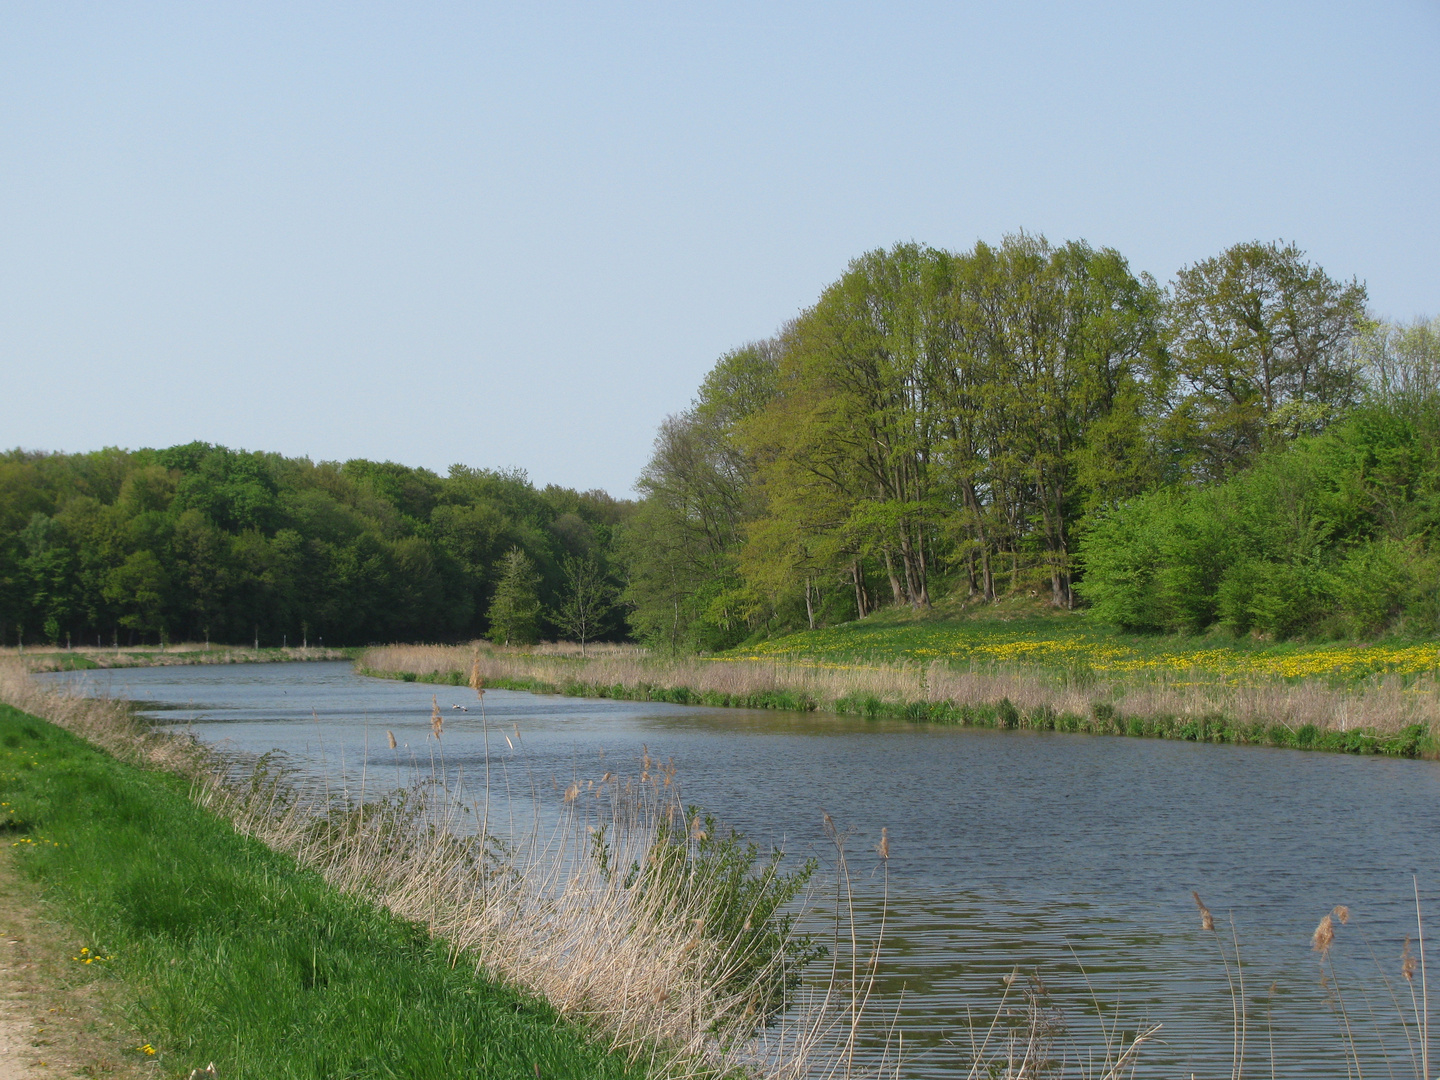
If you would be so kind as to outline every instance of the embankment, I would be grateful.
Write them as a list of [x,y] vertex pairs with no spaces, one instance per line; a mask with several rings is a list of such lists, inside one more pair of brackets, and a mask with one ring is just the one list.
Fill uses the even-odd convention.
[[144,1042],[112,1048],[118,1057],[155,1060],[165,1075],[183,1075],[212,1061],[226,1080],[329,1076],[450,1078],[459,1075],[626,1077],[643,1073],[564,1020],[546,1003],[455,963],[451,948],[425,930],[359,897],[345,895],[322,878],[194,804],[185,777],[119,761],[48,722],[0,704],[0,831],[22,873],[38,884],[51,912],[77,931],[69,962],[88,979],[123,981],[132,1004],[130,1021]]
[[[152,731],[120,702],[49,691],[15,665],[0,667],[0,799],[22,860],[67,920],[86,929],[83,959],[134,984],[151,1046],[187,1067],[222,1062],[221,1076],[720,1076],[742,1067],[755,1077],[803,1076],[812,1054],[829,1061],[852,1054],[862,1003],[841,968],[848,951],[837,943],[829,976],[799,1008],[787,1009],[805,963],[818,957],[787,906],[814,866],[790,874],[741,838],[693,821],[669,775],[646,764],[639,778],[612,777],[567,791],[555,806],[521,808],[536,828],[500,839],[489,831],[490,800],[485,790],[466,791],[444,772],[439,713],[432,732],[441,767],[402,790],[366,795],[362,775],[327,774],[325,785],[296,783],[269,758],[240,762],[178,735]],[[559,817],[542,830],[541,814]]]

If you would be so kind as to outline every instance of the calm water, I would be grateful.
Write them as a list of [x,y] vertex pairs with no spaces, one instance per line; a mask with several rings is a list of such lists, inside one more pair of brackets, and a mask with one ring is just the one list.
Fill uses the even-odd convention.
[[[1098,1040],[1087,977],[1108,1018],[1118,1004],[1123,1027],[1162,1022],[1162,1042],[1144,1057],[1143,1075],[1230,1075],[1230,999],[1212,935],[1202,933],[1190,892],[1197,889],[1222,924],[1234,916],[1253,1000],[1254,1075],[1269,1072],[1264,1013],[1272,1010],[1278,1076],[1345,1075],[1335,1017],[1325,1005],[1309,937],[1321,915],[1338,903],[1349,904],[1355,919],[1339,931],[1339,965],[1352,1016],[1367,986],[1376,1012],[1394,1016],[1366,948],[1394,975],[1406,933],[1414,933],[1413,873],[1429,910],[1440,911],[1440,765],[1310,753],[1046,733],[994,732],[822,716],[551,697],[491,690],[485,699],[498,782],[553,792],[574,779],[635,771],[641,747],[675,764],[687,798],[753,837],[826,860],[821,811],[852,830],[864,909],[876,911],[875,844],[887,825],[892,855],[884,991],[899,996],[912,1076],[950,1076],[953,1062],[943,1039],[958,1035],[968,1008],[988,1017],[1011,970],[1039,971],[1082,1044]],[[473,779],[483,774],[481,723],[471,691],[363,678],[343,662],[143,669],[51,677],[142,702],[160,724],[190,724],[202,740],[254,753],[278,749],[304,768],[366,770],[371,789],[409,780],[408,754],[429,768],[431,695],[444,710],[446,767]],[[402,742],[399,769],[386,744],[387,728]],[[1391,1053],[1403,1049],[1403,1035],[1390,1030]]]

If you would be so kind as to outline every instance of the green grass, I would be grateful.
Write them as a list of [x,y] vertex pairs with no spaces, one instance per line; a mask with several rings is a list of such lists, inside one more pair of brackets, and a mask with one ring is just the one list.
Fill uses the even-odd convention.
[[1322,679],[1345,682],[1387,672],[1408,676],[1440,673],[1440,643],[1429,641],[1274,642],[1219,633],[1196,636],[1127,635],[1078,612],[1041,613],[1034,608],[1010,604],[978,609],[974,614],[959,615],[949,612],[913,613],[906,609],[886,609],[866,619],[812,631],[801,631],[742,646],[722,655],[728,658],[774,659],[832,665],[942,662],[963,665],[1027,667],[1067,673],[1080,671],[1137,680],[1155,676],[1242,679]]
[[475,974],[463,960],[452,966],[445,947],[419,928],[327,886],[320,877],[234,830],[187,799],[186,780],[125,765],[42,720],[0,704],[0,842],[11,845],[18,865],[64,922],[78,930],[72,953],[94,978],[123,980],[135,1002],[134,1025],[156,1050],[162,1076],[183,1076],[213,1060],[225,1080],[285,1080],[289,1078],[628,1077],[640,1073],[598,1047],[544,1003]]

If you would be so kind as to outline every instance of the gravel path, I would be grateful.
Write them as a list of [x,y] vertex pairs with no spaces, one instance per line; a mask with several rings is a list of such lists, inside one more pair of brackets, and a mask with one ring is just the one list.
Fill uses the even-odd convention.
[[20,881],[10,865],[8,846],[0,848],[0,1080],[56,1080],[84,1075],[129,1080],[155,1076],[133,1053],[134,1042],[114,1020],[115,1010],[95,993],[98,984],[70,986],[62,971],[70,950],[76,947],[65,940],[64,931],[43,918],[32,889]]

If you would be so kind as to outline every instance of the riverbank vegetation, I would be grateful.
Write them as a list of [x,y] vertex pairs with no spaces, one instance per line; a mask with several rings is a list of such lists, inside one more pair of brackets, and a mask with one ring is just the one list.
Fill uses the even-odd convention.
[[[1018,640],[1012,628],[1009,640],[990,640],[971,630],[969,659],[961,663],[929,656],[897,664],[813,651],[775,652],[680,658],[617,648],[591,658],[554,651],[543,653],[469,646],[393,646],[366,650],[359,662],[360,671],[381,676],[459,685],[475,670],[489,686],[546,693],[720,706],[827,712],[969,726],[1165,738],[1412,757],[1440,757],[1433,731],[1440,730],[1440,694],[1433,648],[1424,652],[1426,666],[1412,670],[1372,672],[1347,679],[1297,678],[1257,673],[1243,679],[1205,668],[1217,662],[1213,650],[1193,652],[1187,666],[1151,665],[1140,674],[1133,670],[1107,671],[1084,660],[1083,642]],[[1035,663],[1036,652],[1052,664]],[[796,635],[808,645],[813,634]]]
[[[786,866],[683,801],[671,767],[642,757],[635,776],[578,778],[549,811],[537,803],[518,814],[537,823],[528,833],[501,830],[515,808],[491,805],[486,791],[464,792],[444,777],[442,716],[432,726],[439,771],[403,791],[366,793],[362,776],[326,777],[342,795],[296,783],[275,761],[241,762],[136,723],[121,703],[48,693],[14,667],[0,670],[0,788],[5,832],[15,835],[22,866],[86,938],[83,958],[133,985],[148,1045],[179,1067],[198,1067],[213,1058],[226,1076],[450,1076],[469,1068],[489,1075],[722,1076],[744,1067],[754,1076],[803,1076],[818,1058],[843,1065],[855,1052],[869,942],[834,939],[829,976],[802,990],[799,974],[827,948],[795,930],[796,906],[814,865]],[[75,734],[112,751],[121,762],[82,744]]]
[[11,660],[32,672],[39,672],[170,666],[354,660],[362,650],[355,647],[342,648],[326,647],[264,648],[259,649],[203,643],[182,643],[159,646],[110,647],[30,648],[0,648],[0,663]]
[[99,980],[120,979],[132,989],[141,1045],[126,1048],[132,1058],[155,1056],[165,1075],[183,1075],[214,1060],[225,1077],[314,1077],[323,1075],[449,1077],[459,1068],[488,1074],[623,1077],[643,1074],[558,1017],[545,1003],[453,963],[449,949],[419,926],[327,885],[319,874],[237,832],[188,798],[184,782],[118,762],[48,723],[0,705],[0,786],[6,803],[0,821],[24,871],[81,935],[73,944],[74,959]]

